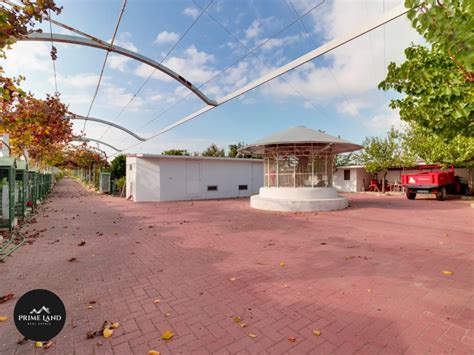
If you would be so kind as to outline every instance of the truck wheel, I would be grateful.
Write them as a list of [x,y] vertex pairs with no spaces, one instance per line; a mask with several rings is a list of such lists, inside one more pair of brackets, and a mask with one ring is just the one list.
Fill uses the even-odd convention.
[[445,187],[441,187],[439,191],[436,195],[436,199],[439,201],[444,201],[446,198],[446,189]]
[[407,190],[406,195],[406,197],[410,200],[414,200],[416,197],[416,192],[408,192]]

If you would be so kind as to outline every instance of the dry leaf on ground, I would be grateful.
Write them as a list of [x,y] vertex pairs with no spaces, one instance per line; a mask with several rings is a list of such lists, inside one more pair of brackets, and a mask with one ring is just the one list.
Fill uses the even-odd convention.
[[107,338],[113,335],[113,330],[109,328],[104,328],[103,331],[103,337],[106,338]]
[[53,346],[53,342],[51,341],[49,341],[45,343],[44,342],[43,347],[46,349],[48,349],[52,347]]
[[150,355],[160,355],[162,354],[158,351],[154,350],[149,350],[147,354]]
[[233,318],[234,322],[238,323],[242,321],[242,318],[240,316],[236,316]]
[[165,331],[161,336],[161,339],[166,340],[168,340],[172,338],[173,337],[173,333],[169,330]]
[[6,321],[10,318],[9,317],[5,316],[0,316],[0,322]]
[[78,260],[76,257],[73,257],[67,260],[70,262],[74,262]]
[[256,334],[250,333],[249,335],[248,333],[248,337],[252,338],[256,338],[258,336]]
[[118,329],[120,327],[120,323],[118,322],[114,322],[116,323],[112,323],[110,327],[112,329]]
[[6,302],[14,297],[14,294],[13,293],[9,293],[5,295],[0,297],[0,304]]
[[284,267],[286,265],[285,262],[281,262],[278,264],[282,267]]
[[445,275],[449,275],[448,276],[454,275],[454,272],[445,270],[444,270],[441,272]]
[[35,342],[35,347],[38,348],[42,348],[43,347],[43,343],[39,341]]
[[155,304],[159,304],[160,303],[160,299],[156,299],[152,302]]
[[288,341],[291,342],[296,342],[296,337],[292,336],[290,336],[289,338],[288,336]]
[[317,336],[321,336],[321,331],[319,330],[313,330],[313,335]]

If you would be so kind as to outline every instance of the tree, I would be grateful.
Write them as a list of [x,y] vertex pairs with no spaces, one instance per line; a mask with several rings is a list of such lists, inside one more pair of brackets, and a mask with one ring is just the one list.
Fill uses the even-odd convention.
[[165,155],[184,156],[188,156],[191,154],[186,150],[171,149],[169,150],[164,151],[160,154]]
[[468,81],[474,82],[474,37],[471,32],[474,27],[474,2],[470,0],[405,0],[405,6],[410,9],[407,15],[411,21],[414,28],[430,43],[437,44],[438,48],[449,56],[463,74]]
[[225,157],[225,154],[224,149],[219,149],[217,145],[213,143],[204,151],[202,152],[202,156],[211,157]]
[[72,139],[72,122],[65,116],[68,110],[66,105],[62,103],[58,94],[51,96],[48,94],[46,100],[35,99],[30,93],[24,97],[20,97],[14,106],[9,106],[8,110],[4,111],[2,115],[1,128],[10,134],[10,143],[12,147],[13,155],[20,156],[27,150],[31,159],[40,164],[45,164],[66,146]]
[[352,153],[347,153],[337,154],[335,157],[334,166],[337,167],[355,165],[359,165],[363,164],[363,162],[360,153],[356,152],[350,152]]
[[436,46],[431,50],[421,46],[411,46],[405,50],[406,61],[398,66],[394,63],[389,63],[387,78],[379,84],[379,88],[386,90],[393,89],[406,95],[402,98],[391,100],[390,107],[394,109],[399,109],[400,118],[409,123],[413,122],[427,129],[428,133],[433,133],[448,140],[460,134],[466,137],[474,136],[474,122],[473,118],[474,100],[474,91],[472,83],[466,80],[463,74],[450,57]]
[[117,156],[111,161],[110,166],[111,179],[116,180],[126,176],[126,156],[123,154],[121,154]]
[[228,147],[229,151],[228,153],[228,157],[233,158],[237,158],[238,154],[238,149],[239,149],[245,146],[245,144],[244,142],[240,142],[236,144],[230,144]]
[[414,156],[410,154],[408,150],[404,150],[402,136],[399,132],[392,127],[385,138],[375,137],[367,137],[363,143],[364,149],[361,154],[361,158],[364,163],[366,171],[373,174],[376,173],[383,173],[382,186],[382,192],[385,193],[385,180],[387,173],[390,168],[396,168],[413,165],[414,161]]

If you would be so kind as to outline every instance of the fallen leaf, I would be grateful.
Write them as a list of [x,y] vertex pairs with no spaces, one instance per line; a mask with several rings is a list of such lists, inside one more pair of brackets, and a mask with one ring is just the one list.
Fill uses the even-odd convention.
[[278,264],[282,267],[284,267],[286,265],[285,262],[281,262]]
[[233,281],[237,280],[236,279],[235,277],[232,277],[228,280]]
[[43,343],[39,341],[35,342],[35,347],[38,348],[42,348],[43,347]]
[[147,354],[150,355],[160,355],[162,354],[158,351],[154,350],[149,350]]
[[23,338],[17,341],[17,343],[18,345],[22,345],[28,342],[28,339],[25,337],[23,337]]
[[12,293],[10,293],[0,297],[0,304],[6,302],[14,297],[14,294]]
[[118,322],[114,322],[116,323],[112,323],[110,327],[112,329],[118,329],[120,327],[120,323]]
[[91,339],[97,336],[98,334],[98,332],[96,331],[90,331],[86,333],[86,335],[87,339]]
[[159,304],[160,302],[160,300],[158,299],[156,299],[152,302],[155,304]]
[[173,333],[169,330],[165,331],[161,336],[161,339],[166,340],[168,340],[172,338],[173,337]]
[[258,336],[256,334],[250,333],[249,335],[248,333],[248,337],[252,338],[256,338]]
[[246,323],[242,323],[241,322],[240,327],[243,328],[247,327],[247,324]]
[[242,318],[240,316],[236,316],[233,318],[234,322],[238,323],[242,321]]
[[445,275],[449,275],[448,276],[454,275],[454,272],[445,270],[444,270],[441,272]]
[[80,241],[82,242],[78,243],[78,246],[83,246],[87,243],[84,241]]
[[48,349],[52,347],[53,343],[52,341],[49,341],[47,342],[42,346],[46,349]]
[[0,316],[0,322],[6,321],[10,318],[9,317],[5,316]]
[[171,313],[167,312],[166,314],[165,312],[165,317],[170,317],[171,315]]
[[372,290],[371,289],[367,289],[367,292],[372,292]]
[[288,336],[288,341],[291,342],[296,342],[296,337],[292,336],[290,336],[289,338]]
[[321,336],[321,331],[319,330],[313,330],[313,335],[317,336]]
[[98,302],[94,300],[92,300],[88,302],[90,303],[88,304],[95,304]]
[[93,309],[93,306],[90,305],[86,308],[89,309]]
[[106,338],[107,338],[113,335],[113,330],[109,328],[107,328],[107,327],[103,329],[103,337]]
[[74,262],[77,261],[77,258],[75,257],[73,257],[67,260],[70,262]]

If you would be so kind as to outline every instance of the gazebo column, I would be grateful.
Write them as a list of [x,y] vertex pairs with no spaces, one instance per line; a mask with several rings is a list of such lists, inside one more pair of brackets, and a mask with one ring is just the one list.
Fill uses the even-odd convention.
[[276,187],[279,187],[279,157],[277,153],[276,160]]

